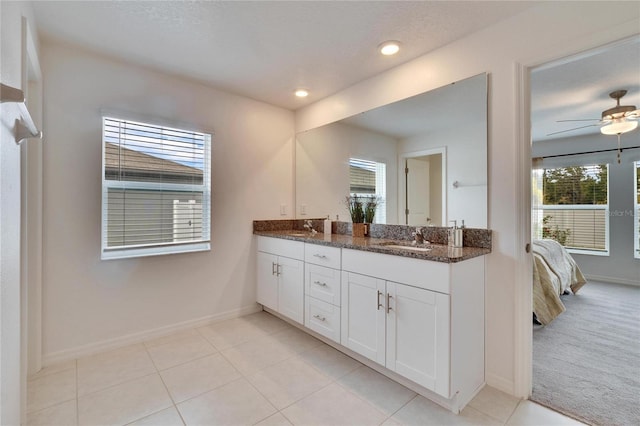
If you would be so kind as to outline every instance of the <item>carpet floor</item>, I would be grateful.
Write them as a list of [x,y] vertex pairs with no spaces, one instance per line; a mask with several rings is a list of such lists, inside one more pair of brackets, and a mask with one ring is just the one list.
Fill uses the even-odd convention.
[[640,287],[594,282],[589,282],[576,294],[561,296],[567,310],[547,326],[533,326],[533,387],[532,400],[586,423],[594,425],[610,425],[623,426],[640,424]]

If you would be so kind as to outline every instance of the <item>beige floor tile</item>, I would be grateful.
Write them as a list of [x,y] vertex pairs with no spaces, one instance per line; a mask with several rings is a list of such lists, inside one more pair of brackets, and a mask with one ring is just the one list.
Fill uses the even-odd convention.
[[268,333],[258,327],[244,317],[228,320],[199,328],[198,332],[205,338],[215,347],[219,350],[227,349],[252,340],[260,338],[268,334]]
[[41,370],[29,376],[27,380],[33,380],[51,374],[56,373],[67,370],[76,368],[76,359],[68,361],[53,364],[48,366],[43,367]]
[[302,353],[299,356],[324,374],[335,379],[339,378],[363,365],[361,363],[351,358],[328,345],[322,343],[322,345]]
[[78,359],[77,363],[78,377],[78,395],[81,396],[107,388],[130,380],[148,375],[157,371],[156,370],[144,346],[145,345],[139,344],[91,356]]
[[56,426],[60,425],[68,426],[77,425],[77,413],[76,401],[75,399],[31,413],[27,414],[27,426],[43,426],[47,425]]
[[255,389],[246,379],[243,378],[176,405],[187,425],[250,425],[260,421],[275,413],[276,409],[261,395]]
[[266,368],[248,377],[249,381],[278,409],[282,409],[320,389],[330,383],[331,379],[312,367],[301,359],[296,357],[281,362]]
[[129,424],[131,426],[185,426],[176,408],[173,406],[163,410]]
[[547,426],[564,425],[583,425],[583,423],[565,416],[559,413],[540,405],[527,400],[520,402],[512,415],[507,422],[506,425],[523,426],[536,426],[543,425]]
[[339,384],[388,415],[391,415],[415,397],[416,393],[366,366],[363,366],[337,380]]
[[105,425],[126,424],[145,417],[169,407],[173,404],[159,375],[157,373],[136,379],[96,392],[78,398],[78,417],[80,425]]
[[292,426],[292,424],[279,412],[257,423],[256,422],[256,426]]
[[165,370],[160,373],[174,401],[177,403],[201,394],[237,379],[241,377],[240,373],[220,354],[218,353]]
[[296,353],[301,353],[324,344],[319,340],[295,327],[289,328],[271,335],[271,336],[285,348]]
[[174,342],[174,341],[184,339],[184,338],[198,336],[199,334],[196,329],[190,329],[170,334],[157,338],[148,340],[143,343],[147,348],[161,345]]
[[392,418],[395,424],[421,426],[434,425],[462,425],[466,426],[477,425],[487,425],[491,426],[503,424],[496,420],[470,407],[466,407],[461,413],[457,415],[419,395],[412,400],[394,414]]
[[69,400],[76,398],[76,369],[69,369],[55,373],[52,373],[36,379],[27,382],[27,412],[32,412],[56,405]]
[[243,374],[248,376],[269,366],[294,356],[294,353],[269,336],[264,337],[246,342],[223,351],[222,354]]
[[292,325],[281,319],[265,311],[262,311],[257,313],[251,314],[243,317],[245,320],[264,332],[271,334],[293,327]]
[[287,419],[295,425],[380,425],[387,416],[372,406],[360,399],[337,384],[334,383],[286,408],[282,412]]
[[508,420],[515,410],[520,401],[521,400],[513,396],[507,394],[489,386],[485,386],[468,405],[469,406],[504,423]]
[[188,362],[217,352],[217,350],[205,339],[200,335],[190,335],[160,345],[147,347],[149,354],[158,370],[162,370]]

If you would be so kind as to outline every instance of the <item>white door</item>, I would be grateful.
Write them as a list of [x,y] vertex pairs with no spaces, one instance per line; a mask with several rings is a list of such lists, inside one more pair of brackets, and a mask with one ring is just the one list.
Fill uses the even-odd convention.
[[301,324],[304,322],[304,264],[302,261],[283,257],[278,257],[277,273],[278,277],[278,312]]
[[429,178],[429,171],[430,164],[428,160],[423,160],[411,158],[407,158],[406,163],[406,193],[407,211],[406,220],[408,225],[427,225],[427,219],[430,215],[429,197],[429,189],[430,185]]
[[447,295],[392,282],[387,282],[387,291],[390,297],[390,308],[387,318],[387,344],[386,367],[393,371],[449,399],[449,373],[450,369],[449,352],[449,331],[450,327],[449,312],[449,296]]
[[277,265],[278,259],[275,255],[259,251],[257,254],[257,301],[264,306],[277,311],[278,309],[278,288]]
[[352,350],[383,365],[385,364],[385,281],[375,278],[343,271],[342,275],[341,336],[341,344]]

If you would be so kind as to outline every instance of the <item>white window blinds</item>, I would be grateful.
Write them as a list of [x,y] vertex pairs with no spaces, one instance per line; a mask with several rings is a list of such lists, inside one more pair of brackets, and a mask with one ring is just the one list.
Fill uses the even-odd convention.
[[589,254],[608,254],[609,248],[608,174],[608,164],[592,164],[589,165],[544,169],[540,175],[542,194],[542,205],[534,206],[533,218],[539,222],[534,224],[534,228],[539,230],[539,237],[554,239],[575,252]]
[[107,117],[103,117],[102,259],[143,256],[205,250],[210,249],[210,152],[211,138],[209,134]]
[[374,223],[386,223],[386,164],[362,159],[350,158],[349,163],[350,187],[350,193],[365,196],[376,197],[378,205],[374,219]]

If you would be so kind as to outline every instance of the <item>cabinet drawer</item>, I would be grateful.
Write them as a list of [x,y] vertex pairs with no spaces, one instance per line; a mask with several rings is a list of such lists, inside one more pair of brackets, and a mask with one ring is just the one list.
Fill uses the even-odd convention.
[[325,302],[306,296],[305,299],[305,326],[314,331],[340,344],[340,308]]
[[340,298],[341,294],[340,279],[341,274],[339,270],[315,265],[306,265],[306,294],[323,301],[340,307]]
[[305,255],[305,262],[336,269],[340,269],[341,265],[341,249],[336,247],[331,247],[313,244],[305,244],[304,257]]
[[257,236],[257,251],[265,252],[298,260],[303,260],[304,242],[292,241],[284,239],[267,237],[261,236]]

